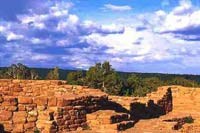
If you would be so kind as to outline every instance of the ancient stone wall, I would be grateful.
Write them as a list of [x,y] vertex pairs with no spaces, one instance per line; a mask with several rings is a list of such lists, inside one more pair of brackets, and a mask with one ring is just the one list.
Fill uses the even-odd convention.
[[164,114],[171,112],[173,108],[173,105],[172,92],[171,88],[169,87],[167,90],[166,94],[162,97],[163,98],[157,101],[158,106],[162,108],[164,112]]
[[[112,102],[113,107],[123,110],[125,110],[129,111],[132,117],[132,119],[146,119],[160,117],[158,116],[164,115],[172,111],[173,105],[172,93],[171,88],[162,88],[162,87],[158,89],[158,91],[150,93],[145,97],[125,97],[113,96],[109,96],[109,98]],[[112,107],[110,104],[109,107]]]
[[101,104],[107,101],[107,95],[99,90],[78,86],[66,85],[64,81],[60,81],[26,80],[0,80],[0,129],[9,132],[28,132],[32,133],[33,131],[38,130],[42,132],[64,132],[68,131],[77,130],[77,128],[83,128],[87,126],[86,121],[86,113],[93,112],[101,108]]
[[[0,131],[10,132],[14,133],[18,132],[25,133],[32,133],[37,130],[43,133],[59,133],[77,130],[86,128],[99,127],[99,122],[103,130],[111,128],[117,130],[124,130],[131,127],[136,123],[138,119],[146,119],[158,117],[172,111],[172,96],[171,89],[160,88],[157,92],[154,92],[142,98],[138,97],[129,97],[109,96],[98,89],[94,89],[82,86],[67,85],[65,81],[43,80],[0,80]],[[102,122],[108,122],[106,124]]]

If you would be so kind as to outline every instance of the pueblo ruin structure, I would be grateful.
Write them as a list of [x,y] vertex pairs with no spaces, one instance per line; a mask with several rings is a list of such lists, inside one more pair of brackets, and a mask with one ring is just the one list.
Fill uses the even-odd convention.
[[71,131],[94,130],[109,130],[111,129],[115,131],[124,130],[133,127],[136,122],[141,119],[146,119],[155,118],[166,114],[171,111],[173,106],[172,99],[172,93],[170,88],[161,90],[157,96],[153,97],[154,93],[151,94],[151,97],[137,98],[113,96],[109,96],[105,93],[97,89],[89,88],[85,86],[81,86],[67,85],[65,81],[41,80],[4,80],[0,80],[0,132],[23,133],[32,133],[38,131],[42,133],[62,133]]

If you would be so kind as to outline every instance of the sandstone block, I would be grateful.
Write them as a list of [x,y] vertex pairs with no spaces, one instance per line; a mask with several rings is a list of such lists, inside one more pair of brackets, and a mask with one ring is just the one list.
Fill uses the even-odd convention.
[[81,119],[76,119],[75,122],[75,124],[80,124],[84,121]]
[[23,91],[22,87],[18,86],[16,86],[10,90],[14,91],[12,92],[19,92]]
[[18,97],[18,103],[21,104],[32,104],[33,102],[32,98],[30,97]]
[[64,105],[64,99],[63,98],[59,98],[58,100],[57,98],[57,106],[59,107],[63,107]]
[[71,118],[71,116],[69,115],[64,115],[63,118],[65,120],[70,120]]
[[71,125],[75,123],[73,120],[67,120],[69,121],[65,121],[65,125]]
[[71,116],[71,120],[74,120],[78,118],[75,116]]
[[87,114],[87,120],[93,120],[97,119],[97,115]]
[[13,126],[12,121],[6,121],[2,123],[2,120],[0,123],[3,124],[4,130],[4,131],[9,132],[11,132],[13,130]]
[[27,117],[27,112],[25,111],[17,111],[19,112],[14,112],[13,117]]
[[0,103],[4,102],[3,101],[3,97],[4,96],[0,95]]
[[43,106],[47,105],[47,100],[48,102],[47,97],[37,97],[35,98],[34,99],[34,103],[38,105],[39,106]]
[[13,96],[13,92],[9,91],[4,91],[1,93],[7,96]]
[[49,121],[54,120],[54,112],[52,111],[40,111],[38,117],[39,120],[45,120]]
[[20,111],[18,112],[14,112],[13,117],[13,122],[15,123],[22,124],[26,122],[27,114],[28,113],[24,111]]
[[37,105],[35,104],[29,104],[25,106],[27,111],[31,111],[37,108]]
[[36,110],[35,110],[28,112],[29,117],[30,116],[33,116],[37,117],[38,115],[38,111]]
[[65,106],[64,108],[63,106],[63,111],[67,112],[71,110],[73,110],[73,106]]
[[57,105],[58,107],[69,106],[72,104],[72,101],[67,99],[62,98],[58,98],[57,101]]
[[14,106],[18,104],[18,102],[17,98],[9,96],[5,96],[4,98],[4,102],[1,104],[4,106]]
[[46,104],[45,106],[37,106],[37,110],[40,111],[45,111],[47,108]]
[[88,125],[86,124],[88,123],[85,122],[81,123],[82,128],[83,127],[86,127]]
[[32,129],[36,126],[35,122],[29,122],[25,124],[24,123],[24,128],[25,130]]
[[[55,121],[47,121],[43,120],[38,120],[36,123],[36,127],[37,125],[38,129],[41,129],[49,131],[52,129],[57,129],[57,126]],[[48,133],[49,133],[49,132],[48,131]]]
[[61,126],[61,125],[65,125],[65,120],[63,119],[58,119],[56,120],[58,125]]
[[1,110],[0,113],[0,121],[7,121],[11,119],[13,114],[11,113],[13,112],[9,111]]
[[16,79],[11,81],[13,82],[12,83],[16,84],[15,85],[20,83],[21,81]]
[[57,98],[53,97],[51,98],[49,98],[48,101],[48,106],[56,106],[57,104]]
[[23,104],[19,104],[18,107],[18,111],[25,111],[26,110],[26,106]]
[[15,124],[13,128],[13,132],[18,133],[24,132],[24,125],[22,124]]
[[37,117],[35,116],[28,116],[27,118],[27,122],[36,122],[37,121]]
[[70,110],[69,113],[72,117],[73,116],[77,115],[77,111],[75,110]]
[[16,106],[7,106],[6,105],[5,110],[15,112],[13,111],[17,111],[18,107]]

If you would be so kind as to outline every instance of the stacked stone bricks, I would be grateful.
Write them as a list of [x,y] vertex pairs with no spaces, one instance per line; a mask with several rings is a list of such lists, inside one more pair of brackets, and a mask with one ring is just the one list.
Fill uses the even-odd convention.
[[52,81],[34,80],[0,80],[0,130],[4,130],[6,132],[21,132],[32,133],[37,130],[44,133],[55,132],[65,132],[75,130],[86,127],[86,113],[94,112],[100,108],[102,103],[107,101],[107,95],[104,93],[95,89],[90,89],[86,87],[66,85],[64,81]]
[[157,101],[158,107],[159,105],[162,109],[163,107],[164,113],[168,113],[172,111],[173,106],[172,95],[172,91],[170,87],[166,90],[168,91],[166,93],[163,97],[163,98]]
[[170,87],[168,88],[162,87],[158,89],[158,91],[147,94],[147,96],[145,97],[125,97],[113,96],[109,96],[109,99],[115,103],[117,103],[123,107],[123,108],[128,110],[130,113],[133,119],[146,119],[158,117],[162,115],[164,115],[172,111],[173,105],[172,92]]

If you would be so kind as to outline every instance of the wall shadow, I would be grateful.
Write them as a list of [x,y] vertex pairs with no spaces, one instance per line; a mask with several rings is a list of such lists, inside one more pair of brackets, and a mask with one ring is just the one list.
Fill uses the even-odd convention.
[[5,133],[4,128],[4,127],[1,123],[0,125],[0,133]]
[[172,93],[171,88],[168,88],[166,94],[159,100],[155,104],[153,100],[149,100],[147,103],[147,104],[137,102],[130,105],[131,107],[130,112],[132,120],[133,119],[139,120],[142,119],[148,119],[157,118],[168,113],[169,112],[171,112],[173,108],[173,104]]
[[149,100],[146,107],[146,104],[140,103],[139,102],[133,103],[132,102],[130,111],[131,117],[131,119],[137,120],[144,119],[148,119],[157,118],[161,116],[161,115],[165,115],[166,113],[163,107],[158,106],[160,105],[155,104],[153,100]]
[[131,112],[118,103],[111,101],[106,101],[105,103],[101,104],[101,110],[113,110],[120,113],[129,113]]
[[172,101],[172,93],[171,88],[168,88],[168,89],[165,95],[159,100],[155,104],[153,100],[150,100],[146,103],[134,102],[130,104],[130,110],[128,110],[118,103],[117,103],[113,101],[107,101],[102,104],[101,105],[101,110],[114,110],[117,112],[121,112],[130,114],[132,120],[148,119],[157,118],[168,113],[168,112],[172,111],[172,106],[173,108]]

